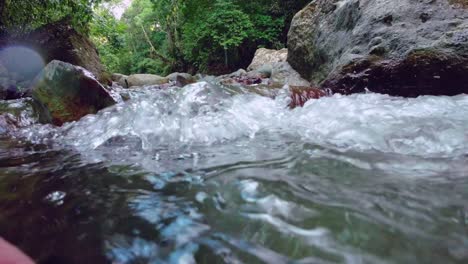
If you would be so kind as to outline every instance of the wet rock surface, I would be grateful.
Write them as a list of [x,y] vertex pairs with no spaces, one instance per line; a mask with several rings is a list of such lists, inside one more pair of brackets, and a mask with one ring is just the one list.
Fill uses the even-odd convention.
[[334,92],[349,94],[367,90],[391,95],[412,97],[422,95],[453,95],[461,93],[468,93],[468,76],[467,72],[468,58],[468,12],[465,1],[449,1],[445,0],[431,1],[379,1],[375,0],[363,1],[354,0],[338,1],[318,0],[312,2],[295,16],[289,33],[288,48],[288,62],[304,77],[315,85],[319,85],[323,88],[329,88]]
[[31,125],[37,123],[38,119],[33,107],[34,103],[32,98],[24,98],[22,99],[3,101],[0,100],[0,134],[8,134],[20,128],[26,127]]
[[306,102],[312,99],[318,99],[322,97],[327,96],[327,93],[323,90],[318,88],[303,86],[290,86],[290,93],[291,101],[289,105],[291,109],[298,107],[303,107]]
[[40,118],[42,122],[51,123],[57,125],[61,125],[66,122],[75,121],[88,114],[94,114],[98,111],[104,108],[115,104],[115,101],[109,93],[94,77],[91,73],[80,67],[67,63],[59,61],[51,61],[36,79],[33,83],[32,95],[39,105]]

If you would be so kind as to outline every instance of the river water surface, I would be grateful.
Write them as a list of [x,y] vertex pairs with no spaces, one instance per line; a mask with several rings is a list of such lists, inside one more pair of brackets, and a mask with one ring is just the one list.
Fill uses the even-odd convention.
[[147,87],[126,92],[130,100],[60,128],[37,124],[26,102],[0,103],[0,111],[13,113],[20,119],[21,129],[0,128],[0,234],[42,263],[468,263],[468,96],[399,98],[376,94],[338,95],[308,102],[303,108],[289,109],[287,92],[281,90],[275,100],[242,88],[222,87],[204,81],[184,88],[158,89]]

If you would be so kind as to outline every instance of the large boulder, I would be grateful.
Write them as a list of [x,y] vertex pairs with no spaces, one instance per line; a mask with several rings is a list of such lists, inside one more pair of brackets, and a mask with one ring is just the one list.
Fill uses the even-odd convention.
[[[26,34],[17,36],[4,36],[0,41],[0,50],[11,48],[15,48],[15,53],[9,52],[19,58],[12,58],[22,71],[20,75],[30,81],[39,73],[46,64],[54,60],[58,60],[82,67],[93,73],[101,83],[110,84],[111,80],[110,76],[105,70],[101,62],[96,48],[92,42],[84,35],[76,31],[68,20],[66,19],[46,25]],[[36,53],[44,61],[41,63],[37,63],[33,53]],[[26,57],[25,60],[20,58]],[[27,71],[25,75],[23,71]]]
[[159,76],[160,75],[146,74],[134,74],[129,76],[126,79],[128,83],[128,87],[144,86],[148,86],[157,85],[167,84],[169,81],[167,78]]
[[288,55],[288,51],[287,49],[275,50],[263,48],[259,48],[256,52],[253,59],[251,64],[248,66],[247,70],[252,71],[273,63],[285,62],[287,59]]
[[32,96],[39,105],[40,121],[60,125],[66,122],[75,121],[88,114],[94,114],[98,111],[104,108],[115,104],[116,102],[104,87],[96,80],[92,74],[83,68],[78,66],[63,62],[54,60],[47,65],[41,73],[37,76],[32,85]]
[[461,93],[468,93],[468,13],[466,0],[439,0],[425,1],[403,0],[315,0],[298,13],[293,20],[288,37],[288,62],[304,77],[314,84],[344,94],[362,92],[367,89],[374,92],[410,97],[422,95],[453,95]]

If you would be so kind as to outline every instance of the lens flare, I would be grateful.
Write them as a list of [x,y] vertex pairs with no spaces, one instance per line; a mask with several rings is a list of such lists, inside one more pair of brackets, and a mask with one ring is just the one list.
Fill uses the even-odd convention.
[[22,79],[26,80],[34,78],[45,66],[45,62],[41,55],[35,51],[29,48],[22,46],[10,46],[0,50],[0,68],[5,68],[13,78],[18,79]]

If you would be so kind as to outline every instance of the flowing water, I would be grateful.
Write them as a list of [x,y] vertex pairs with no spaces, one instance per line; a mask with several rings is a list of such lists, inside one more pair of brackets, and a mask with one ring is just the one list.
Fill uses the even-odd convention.
[[0,234],[42,263],[468,263],[468,96],[442,97],[397,98],[379,94],[337,95],[308,102],[303,108],[288,109],[288,95],[282,89],[274,100],[240,87],[220,87],[207,80],[181,88],[161,89],[141,88],[126,92],[130,100],[60,128],[37,124],[27,102],[1,103],[0,110],[13,112],[21,128],[0,130]]

